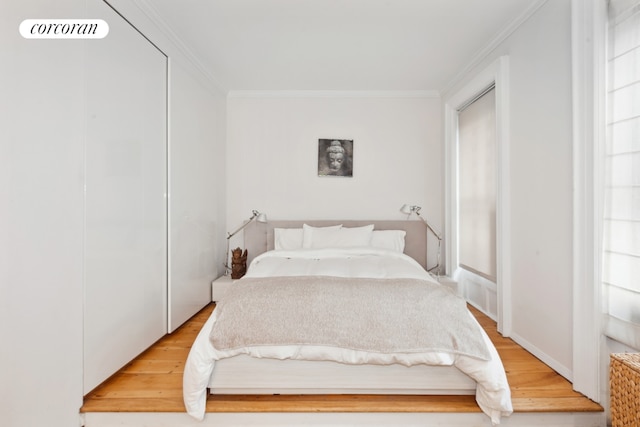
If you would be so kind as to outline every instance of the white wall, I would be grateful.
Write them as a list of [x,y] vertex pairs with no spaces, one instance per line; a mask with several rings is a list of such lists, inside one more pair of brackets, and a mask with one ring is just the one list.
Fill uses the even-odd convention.
[[[410,97],[357,94],[302,93],[298,94],[248,94],[232,92],[228,100],[228,187],[228,224],[233,230],[250,216],[252,209],[257,209],[274,219],[400,219],[405,217],[398,211],[403,203],[422,205],[424,216],[431,221],[436,229],[442,230],[442,131],[440,99],[436,97]],[[318,143],[319,138],[354,139],[353,178],[333,177],[317,177]],[[242,239],[234,237],[231,247],[242,246]],[[436,259],[433,250],[429,259]]]
[[511,204],[510,208],[512,231],[511,237],[513,338],[543,359],[562,374],[570,378],[572,374],[572,124],[571,97],[571,0],[555,0],[547,2],[526,22],[512,34],[468,74],[467,78],[449,92],[453,92],[501,55],[509,55],[510,107]]
[[0,292],[0,424],[8,427],[44,425],[66,427],[78,425],[78,411],[82,403],[82,312],[83,188],[84,100],[83,41],[25,40],[18,34],[18,26],[22,19],[48,17],[82,18],[85,0],[0,1],[0,46],[3,56],[0,66]]

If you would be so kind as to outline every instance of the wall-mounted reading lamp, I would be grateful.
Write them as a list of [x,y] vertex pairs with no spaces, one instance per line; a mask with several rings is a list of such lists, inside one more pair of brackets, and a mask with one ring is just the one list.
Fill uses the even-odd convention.
[[401,212],[408,215],[415,214],[424,222],[428,230],[437,238],[438,242],[437,260],[437,264],[431,268],[427,268],[427,271],[432,272],[430,271],[436,270],[436,275],[439,279],[439,270],[441,259],[441,246],[442,238],[432,227],[420,214],[421,207],[419,206],[404,204],[400,209]]
[[252,216],[243,224],[238,228],[232,232],[228,232],[227,241],[226,256],[224,265],[225,267],[225,276],[230,272],[229,261],[229,243],[230,239],[247,226],[255,220],[261,223],[267,223],[267,215],[256,210],[252,210]]

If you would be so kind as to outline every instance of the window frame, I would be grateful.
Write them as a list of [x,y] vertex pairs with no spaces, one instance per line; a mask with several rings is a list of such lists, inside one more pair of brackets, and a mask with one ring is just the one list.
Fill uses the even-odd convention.
[[496,148],[497,152],[496,165],[497,169],[496,209],[497,311],[497,329],[503,335],[509,337],[512,333],[511,278],[510,232],[511,228],[510,205],[510,158],[508,141],[509,137],[509,62],[507,55],[498,58],[444,102],[445,128],[445,217],[449,219],[446,224],[445,237],[446,259],[446,271],[453,276],[458,265],[458,218],[457,195],[457,148],[458,110],[490,85],[495,84],[496,108]]
[[600,385],[606,383],[606,365],[602,363],[604,350],[601,328],[600,268],[602,227],[599,218],[602,194],[600,190],[602,179],[600,161],[605,133],[606,114],[606,38],[607,0],[572,0],[572,75],[573,119],[573,179],[574,183],[573,216],[573,356],[572,379],[574,389],[597,402],[602,401]]

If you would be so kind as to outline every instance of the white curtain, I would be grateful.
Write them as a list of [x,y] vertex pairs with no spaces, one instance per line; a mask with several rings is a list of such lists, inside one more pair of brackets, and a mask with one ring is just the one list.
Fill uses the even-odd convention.
[[604,330],[606,335],[629,346],[640,349],[640,0],[611,0],[609,5],[608,90],[608,117],[604,167],[603,252],[603,290]]

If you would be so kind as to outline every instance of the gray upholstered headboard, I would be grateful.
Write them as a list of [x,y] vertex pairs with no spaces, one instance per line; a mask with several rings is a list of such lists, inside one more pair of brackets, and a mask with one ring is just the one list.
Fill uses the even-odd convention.
[[426,226],[422,221],[410,220],[327,220],[271,220],[267,223],[254,222],[244,229],[244,245],[248,251],[248,264],[258,255],[274,248],[274,228],[302,228],[303,224],[319,227],[340,224],[346,227],[355,227],[374,224],[374,230],[405,230],[406,232],[404,252],[425,267],[427,258]]

